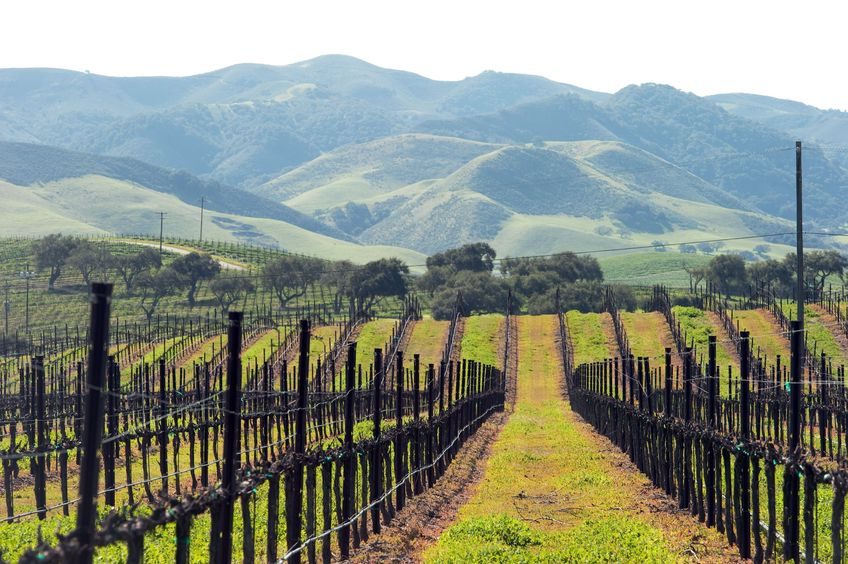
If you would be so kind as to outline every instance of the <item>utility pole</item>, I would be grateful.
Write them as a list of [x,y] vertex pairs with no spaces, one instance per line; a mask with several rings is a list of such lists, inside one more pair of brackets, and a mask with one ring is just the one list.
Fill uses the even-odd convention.
[[[796,141],[796,206],[797,302],[798,307],[797,320],[791,323],[791,374],[789,390],[790,402],[788,428],[790,457],[797,461],[801,444],[801,398],[804,355],[803,349],[804,315],[804,278],[803,245],[802,182],[802,150],[801,141]],[[799,561],[800,526],[799,522],[800,500],[799,494],[800,484],[799,475],[787,465],[784,477],[784,559]]]
[[164,219],[166,215],[166,212],[158,212],[160,216],[160,228],[159,247],[160,257],[163,251],[163,235]]
[[201,201],[200,225],[199,242],[202,242],[203,232],[204,207],[205,203],[205,196],[202,196]]
[[797,316],[802,332],[804,329],[804,302],[805,298],[804,281],[803,238],[803,217],[802,194],[802,146],[801,141],[796,141],[796,245],[797,265],[796,269],[797,283]]

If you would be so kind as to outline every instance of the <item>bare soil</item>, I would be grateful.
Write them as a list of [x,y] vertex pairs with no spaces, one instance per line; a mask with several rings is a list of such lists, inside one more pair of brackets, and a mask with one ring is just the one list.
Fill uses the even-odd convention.
[[609,313],[601,313],[601,323],[609,350],[611,358],[620,358],[621,354],[617,343],[614,325],[613,324],[612,318]]

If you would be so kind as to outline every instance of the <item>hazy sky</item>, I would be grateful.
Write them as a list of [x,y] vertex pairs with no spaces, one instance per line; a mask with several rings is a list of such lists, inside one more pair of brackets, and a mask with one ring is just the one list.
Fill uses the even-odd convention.
[[459,79],[487,70],[536,74],[608,93],[632,83],[661,82],[701,95],[723,92],[751,92],[798,100],[824,108],[848,109],[848,76],[846,72],[848,5],[844,0],[795,2],[752,0],[669,1],[549,0],[498,1],[440,0],[419,1],[321,0],[276,1],[158,0],[130,2],[118,0],[7,0],[0,8],[0,67],[59,67],[110,75],[189,75],[243,62],[283,65],[329,53],[349,54],[381,66],[413,71],[435,79]]

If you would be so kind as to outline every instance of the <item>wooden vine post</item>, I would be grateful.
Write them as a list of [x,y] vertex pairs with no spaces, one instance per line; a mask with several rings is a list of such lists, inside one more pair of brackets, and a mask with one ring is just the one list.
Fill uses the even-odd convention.
[[80,500],[77,512],[76,534],[81,549],[76,560],[81,564],[92,564],[94,553],[93,541],[96,512],[96,500],[99,478],[99,465],[97,457],[102,437],[103,425],[103,404],[101,396],[105,377],[107,351],[109,339],[109,323],[112,289],[112,284],[94,283],[91,288],[90,342],[85,395],[85,412],[83,424],[83,452],[80,473]]

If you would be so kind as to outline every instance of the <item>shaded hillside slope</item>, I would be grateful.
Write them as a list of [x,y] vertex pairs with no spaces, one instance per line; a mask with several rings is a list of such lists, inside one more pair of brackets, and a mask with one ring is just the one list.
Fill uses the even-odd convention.
[[[133,159],[110,157],[81,153],[40,145],[0,142],[0,178],[20,186],[46,183],[91,175],[97,175],[131,182],[163,193],[170,194],[191,205],[199,205],[202,196],[208,209],[233,214],[278,220],[326,235],[345,238],[340,232],[280,203],[212,181],[200,179],[184,172],[164,169]],[[121,213],[122,201],[114,200],[115,211]]]

